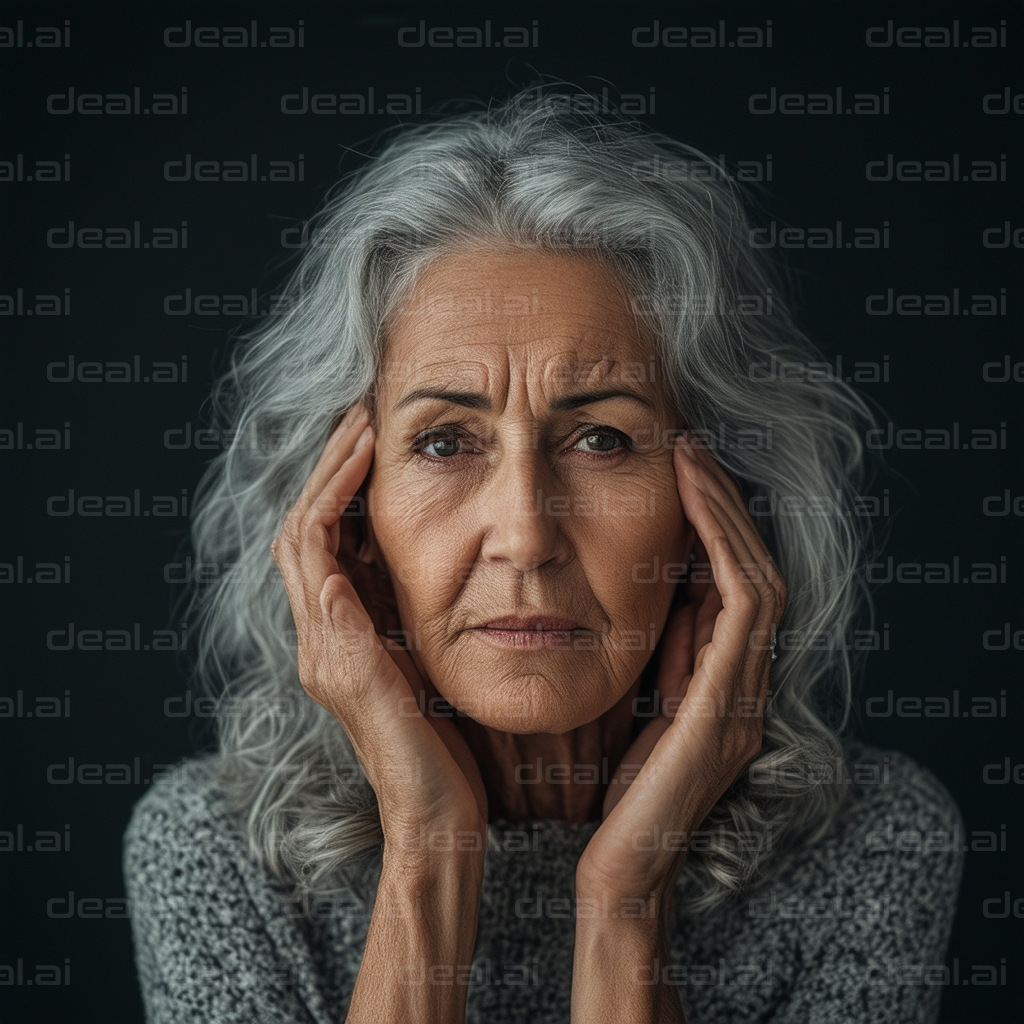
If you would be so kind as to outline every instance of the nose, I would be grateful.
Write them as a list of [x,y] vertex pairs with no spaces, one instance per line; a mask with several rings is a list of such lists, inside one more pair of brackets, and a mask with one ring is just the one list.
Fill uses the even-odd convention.
[[572,558],[572,546],[563,525],[572,512],[570,498],[547,463],[540,446],[526,439],[512,449],[503,451],[491,472],[491,478],[478,495],[486,525],[481,548],[481,558],[493,562],[504,562],[521,573],[544,567],[565,565]]

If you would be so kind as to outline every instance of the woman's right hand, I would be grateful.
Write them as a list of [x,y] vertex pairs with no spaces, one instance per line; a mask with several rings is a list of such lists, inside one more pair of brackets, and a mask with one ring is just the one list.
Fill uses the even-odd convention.
[[[299,498],[286,517],[271,550],[282,574],[297,631],[299,676],[306,693],[340,720],[377,798],[384,838],[382,867],[362,960],[346,1018],[349,1024],[381,1024],[397,1020],[428,1020],[453,1024],[464,1021],[468,971],[475,945],[483,869],[487,815],[485,792],[476,762],[451,718],[425,717],[420,710],[436,693],[429,680],[418,673],[408,653],[377,634],[400,627],[391,584],[361,559],[355,518],[343,515],[365,480],[373,458],[373,434],[365,408],[351,408],[328,441]],[[438,966],[460,981],[440,986],[430,983]]]
[[[400,628],[392,588],[385,574],[366,565],[359,558],[359,538],[352,518],[342,516],[366,478],[373,459],[373,432],[364,406],[352,407],[329,439],[297,502],[287,515],[271,549],[283,577],[297,633],[299,678],[307,694],[339,719],[378,799],[386,852],[403,858],[402,851],[478,849],[482,858],[487,818],[486,796],[477,764],[451,717],[424,716],[419,709],[431,706],[437,692],[393,639],[377,636],[391,627]],[[479,843],[466,845],[467,833],[474,833]]]

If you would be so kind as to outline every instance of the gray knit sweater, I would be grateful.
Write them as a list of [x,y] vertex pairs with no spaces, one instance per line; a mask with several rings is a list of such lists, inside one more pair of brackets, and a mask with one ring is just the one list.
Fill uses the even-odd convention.
[[[772,881],[731,905],[699,916],[676,915],[670,963],[651,967],[676,984],[689,1021],[695,1024],[870,1024],[934,1022],[943,988],[943,962],[962,868],[963,830],[956,804],[935,777],[903,755],[862,749],[852,751],[861,777],[879,781],[851,786],[853,798],[826,839],[789,857]],[[125,836],[125,868],[140,980],[149,1024],[180,1022],[259,1024],[343,1022],[360,964],[378,869],[372,863],[346,896],[313,904],[282,889],[251,855],[240,824],[226,813],[218,790],[215,759],[191,761],[188,773],[156,783],[138,803]],[[465,1020],[501,1024],[568,1021],[574,936],[574,868],[596,826],[546,821],[490,826],[478,932]],[[411,970],[404,983],[425,983]]]

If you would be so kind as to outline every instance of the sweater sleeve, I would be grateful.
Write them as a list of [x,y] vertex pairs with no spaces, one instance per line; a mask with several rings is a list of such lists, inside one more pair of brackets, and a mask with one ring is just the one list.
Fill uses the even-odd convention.
[[253,881],[245,844],[211,808],[211,786],[160,780],[137,805],[124,837],[124,870],[131,909],[137,967],[148,1024],[326,1024],[330,1019],[304,964],[295,954],[304,947],[299,924],[287,913],[287,902]]
[[[945,959],[963,864],[963,824],[958,808],[947,791],[932,774],[900,754],[890,754],[877,766],[884,784],[868,786],[857,810],[829,842],[820,868],[841,898],[821,901],[823,910],[815,940],[803,945],[795,984],[773,1018],[773,1024],[932,1024],[937,1018],[942,993],[952,981]],[[813,912],[814,898],[809,892],[803,910]]]

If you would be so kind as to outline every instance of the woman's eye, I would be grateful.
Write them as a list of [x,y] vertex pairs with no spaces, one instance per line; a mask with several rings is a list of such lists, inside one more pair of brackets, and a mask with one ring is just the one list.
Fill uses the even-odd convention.
[[[476,450],[456,433],[450,432],[434,432],[419,439],[413,446],[416,451],[430,459],[445,460],[461,455],[470,453]],[[628,439],[621,432],[608,428],[592,428],[583,433],[577,442],[572,446],[574,450],[596,455],[609,454],[629,447]]]
[[613,451],[620,447],[625,447],[623,436],[616,431],[604,430],[592,430],[582,436],[575,447],[585,446],[582,450],[594,453],[603,453]]
[[447,437],[449,438],[442,438],[432,441],[425,445],[423,450],[428,454],[437,457],[446,457],[458,454],[459,448],[459,441],[455,438]]
[[452,434],[433,434],[426,437],[417,443],[418,450],[430,457],[439,458],[448,458],[460,454],[462,450],[462,443],[458,437]]

